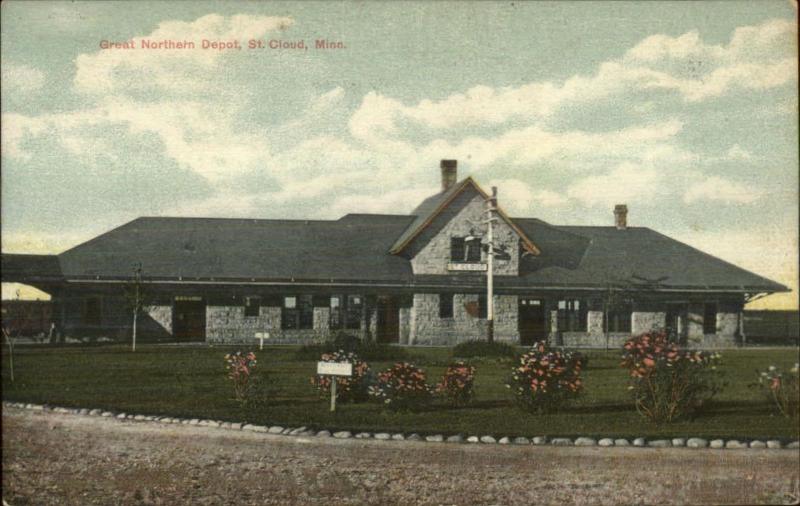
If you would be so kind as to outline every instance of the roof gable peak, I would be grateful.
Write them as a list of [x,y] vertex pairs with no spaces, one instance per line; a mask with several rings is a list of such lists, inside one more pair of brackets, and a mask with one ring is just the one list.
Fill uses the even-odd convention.
[[[419,213],[416,219],[394,244],[389,253],[400,254],[427,226],[461,194],[471,186],[485,201],[491,197],[477,182],[471,175],[455,184],[450,188],[430,197],[418,206],[414,213]],[[541,253],[538,248],[523,231],[519,228],[502,208],[498,205],[495,212],[508,224],[521,239],[525,250],[534,255]]]

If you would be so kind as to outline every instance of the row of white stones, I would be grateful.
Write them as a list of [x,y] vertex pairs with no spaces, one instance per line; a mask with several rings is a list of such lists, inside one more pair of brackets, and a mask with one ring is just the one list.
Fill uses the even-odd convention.
[[53,407],[27,403],[3,402],[4,407],[8,407],[41,411],[50,411],[54,413],[94,416],[127,420],[212,427],[234,430],[242,430],[279,435],[325,437],[340,439],[371,439],[389,441],[420,441],[433,442],[532,445],[622,447],[648,447],[661,448],[674,447],[724,449],[800,449],[800,441],[793,441],[785,445],[780,440],[757,440],[749,441],[695,438],[647,439],[641,436],[632,440],[621,438],[600,438],[582,437],[574,438],[538,436],[530,438],[524,437],[502,437],[498,439],[490,435],[465,437],[461,435],[444,436],[440,434],[424,436],[414,433],[409,434],[382,432],[363,432],[311,430],[304,426],[300,427],[267,426],[193,418],[193,419],[112,412],[98,409]]

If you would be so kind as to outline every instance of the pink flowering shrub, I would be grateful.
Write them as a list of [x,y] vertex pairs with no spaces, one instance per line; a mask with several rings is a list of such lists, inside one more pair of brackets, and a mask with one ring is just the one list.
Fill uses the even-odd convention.
[[256,355],[252,352],[244,353],[238,351],[235,353],[225,355],[225,362],[227,375],[233,384],[236,399],[242,402],[247,402],[253,383],[253,371],[257,364]]
[[506,384],[513,392],[519,405],[530,412],[550,412],[558,410],[566,402],[577,397],[582,390],[581,372],[583,365],[583,360],[579,353],[550,349],[546,342],[537,342],[527,353],[520,356]]
[[337,377],[316,375],[311,378],[311,382],[318,390],[321,397],[329,397],[332,381],[337,381],[337,400],[344,402],[362,402],[368,399],[367,389],[372,378],[370,369],[367,363],[360,359],[358,355],[353,352],[347,352],[340,350],[335,352],[322,354],[320,360],[324,362],[348,362],[353,364],[352,370],[353,375],[349,377],[341,376]]
[[654,423],[666,423],[695,414],[705,406],[724,386],[720,373],[717,369],[720,359],[720,354],[693,350],[681,350],[676,343],[669,341],[666,332],[652,332],[633,337],[624,344],[621,366],[628,369],[630,377],[629,389],[632,394],[637,411]]
[[441,382],[436,386],[436,392],[444,397],[454,406],[462,406],[467,404],[474,398],[474,387],[475,367],[467,364],[461,360],[449,365],[442,378]]
[[800,364],[795,363],[793,368],[786,372],[774,366],[770,366],[766,371],[756,371],[758,375],[758,383],[755,385],[761,388],[765,395],[771,403],[777,414],[787,417],[796,417],[800,416]]
[[397,410],[413,410],[427,403],[431,397],[431,390],[427,384],[425,372],[412,364],[404,362],[399,362],[382,373],[378,374],[376,383],[368,388],[370,396],[390,409]]

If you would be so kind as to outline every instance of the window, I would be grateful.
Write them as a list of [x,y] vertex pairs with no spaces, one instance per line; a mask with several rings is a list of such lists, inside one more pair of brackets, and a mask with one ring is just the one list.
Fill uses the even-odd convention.
[[347,315],[346,328],[349,329],[356,330],[360,329],[363,306],[363,297],[356,295],[347,295]]
[[329,324],[331,329],[336,330],[345,329],[356,330],[360,329],[363,309],[363,297],[359,295],[333,295],[330,299],[330,317]]
[[342,311],[343,307],[343,296],[339,295],[335,295],[330,297],[330,318],[329,323],[330,329],[338,330],[343,328],[344,315]]
[[716,328],[717,318],[717,303],[706,303],[704,308],[703,329],[703,334],[715,334],[717,330]]
[[244,317],[256,317],[260,316],[261,301],[260,297],[245,297],[244,302]]
[[439,318],[453,318],[453,308],[454,294],[439,294]]
[[559,330],[570,332],[581,332],[586,331],[587,321],[587,306],[584,300],[574,299],[568,299],[558,301],[558,326]]
[[463,262],[476,263],[481,261],[481,238],[474,238],[469,241],[462,237],[451,237],[451,262]]
[[283,303],[281,327],[286,330],[297,329],[313,329],[313,304],[311,295],[301,295],[299,296],[286,296]]
[[608,332],[627,333],[631,333],[632,306],[629,304],[622,304],[615,307],[610,308],[608,312]]
[[473,239],[473,240],[465,242],[466,248],[466,262],[481,262],[481,240],[478,238]]
[[478,297],[478,317],[482,319],[486,319],[488,310],[487,309],[487,296],[484,294],[480,294]]
[[100,297],[90,297],[85,299],[84,300],[82,319],[83,323],[89,325],[100,325],[102,318],[102,303]]

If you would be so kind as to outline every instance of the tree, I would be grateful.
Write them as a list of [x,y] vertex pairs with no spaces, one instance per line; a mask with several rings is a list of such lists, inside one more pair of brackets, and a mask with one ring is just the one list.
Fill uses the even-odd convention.
[[2,307],[2,330],[3,338],[8,348],[10,381],[14,383],[14,348],[16,339],[20,336],[24,334],[29,327],[34,318],[35,314],[34,306],[20,301],[19,289],[16,293],[16,300],[22,303],[9,307]]
[[133,267],[133,272],[131,280],[125,287],[125,294],[129,309],[131,310],[133,319],[132,324],[132,351],[136,352],[137,322],[139,314],[145,307],[146,293],[143,286],[142,277],[142,264],[137,262]]

